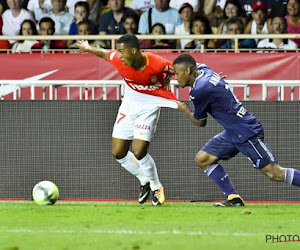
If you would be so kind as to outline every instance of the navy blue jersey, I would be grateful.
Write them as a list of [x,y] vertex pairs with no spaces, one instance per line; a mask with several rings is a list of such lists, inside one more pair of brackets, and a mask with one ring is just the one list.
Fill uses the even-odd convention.
[[232,92],[227,84],[219,75],[203,64],[198,65],[199,75],[195,81],[193,88],[190,92],[190,99],[194,102],[195,110],[194,117],[199,120],[207,119],[207,112],[220,123],[232,138],[232,142],[237,143],[242,143],[263,131],[263,128],[259,120],[244,108],[241,102],[239,102]]

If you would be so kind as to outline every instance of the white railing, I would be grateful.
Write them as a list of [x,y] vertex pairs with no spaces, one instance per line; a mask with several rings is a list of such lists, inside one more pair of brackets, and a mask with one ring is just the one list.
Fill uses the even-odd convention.
[[[4,101],[6,95],[13,93],[13,100],[18,100],[22,99],[21,90],[23,88],[30,88],[30,100],[36,100],[35,96],[36,88],[42,88],[43,90],[42,100],[58,100],[58,88],[67,88],[67,94],[66,99],[71,100],[70,93],[72,88],[79,88],[79,100],[95,100],[95,88],[101,88],[103,92],[103,100],[108,100],[108,88],[116,88],[116,93],[115,100],[121,100],[124,93],[123,80],[28,80],[0,80],[0,99]],[[285,88],[290,88],[291,92],[290,100],[299,100],[300,92],[300,80],[226,80],[233,92],[235,88],[243,88],[243,100],[251,100],[250,95],[250,85],[262,85],[262,100],[264,101],[268,100],[268,88],[273,87],[277,87],[278,101],[285,101]],[[180,88],[176,80],[171,80],[171,89],[176,95],[179,100],[180,98]],[[298,98],[295,98],[296,94],[295,88],[298,88]],[[46,89],[49,88],[49,97],[46,96]],[[91,92],[90,99],[88,94],[89,90]]]
[[[261,39],[270,38],[275,39],[273,38],[292,39],[300,39],[300,34],[261,34],[255,35],[251,34],[229,35],[225,34],[219,35],[213,34],[209,35],[205,34],[201,35],[188,35],[137,35],[139,40],[150,39],[164,39],[168,40],[185,39],[211,39],[215,40],[222,39],[235,39],[235,46],[232,50],[228,49],[225,51],[232,51],[236,52],[253,50],[252,51],[262,50],[260,49],[242,49],[238,48],[238,41],[241,39]],[[43,36],[39,36],[0,36],[0,40],[98,40],[109,41],[112,47],[110,48],[115,49],[116,41],[123,35],[88,35],[90,36],[82,35],[77,35],[75,36],[71,35],[61,36],[63,35]],[[223,51],[220,49],[209,49],[211,50],[206,49],[202,46],[197,52],[214,51]],[[10,50],[4,50],[8,53],[10,53]],[[74,48],[72,51],[76,51]],[[299,51],[300,49],[296,50]],[[171,50],[174,51],[174,49]],[[279,50],[282,51],[282,49]]]

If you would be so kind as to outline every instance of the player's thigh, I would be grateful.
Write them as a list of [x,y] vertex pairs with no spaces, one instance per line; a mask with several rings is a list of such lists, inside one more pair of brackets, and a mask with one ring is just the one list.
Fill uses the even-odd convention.
[[[205,144],[201,150],[205,152],[210,155],[214,156],[218,159],[227,160],[233,157],[239,152],[232,142],[230,137],[227,133],[225,129],[224,131],[218,134]],[[211,159],[213,159],[212,156]]]
[[157,125],[159,118],[160,112],[160,108],[152,108],[150,109],[146,109],[140,112],[137,116],[135,120],[134,129],[134,139],[150,142],[150,141],[154,134],[156,130]]
[[277,160],[274,154],[267,144],[264,142],[264,138],[263,134],[260,134],[256,136],[249,139],[244,143],[240,144],[235,144],[239,151],[248,157],[248,158],[253,164],[254,168],[256,168],[261,169],[270,164],[272,165],[276,165],[277,164]]

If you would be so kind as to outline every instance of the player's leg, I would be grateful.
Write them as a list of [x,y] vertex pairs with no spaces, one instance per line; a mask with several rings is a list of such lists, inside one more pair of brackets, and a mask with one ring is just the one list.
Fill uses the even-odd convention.
[[132,143],[132,149],[133,153],[138,160],[141,168],[148,179],[149,180],[151,189],[153,193],[152,205],[162,205],[165,201],[164,190],[159,180],[156,165],[152,157],[148,152],[149,143],[155,132],[157,124],[159,118],[160,108],[155,108],[148,110],[147,109],[140,113],[140,115],[136,118],[135,122],[134,131],[134,139]]
[[255,168],[260,169],[261,172],[270,179],[274,181],[285,182],[296,186],[300,186],[300,171],[296,169],[290,168],[284,168],[279,165],[276,158],[274,154],[267,144],[264,141],[264,134],[260,134],[250,139],[241,146],[245,148],[239,148],[240,151],[250,158],[253,163]]
[[244,206],[244,203],[242,199],[238,194],[236,190],[231,182],[227,173],[225,170],[218,162],[219,159],[228,159],[234,156],[238,153],[237,149],[234,147],[230,141],[226,139],[228,134],[224,131],[217,135],[208,142],[204,146],[201,151],[198,152],[195,158],[195,161],[201,168],[219,187],[223,193],[226,197],[226,200],[220,203],[215,203],[214,206]]
[[285,182],[292,185],[300,187],[300,171],[296,169],[290,168],[284,168],[282,167],[278,164],[268,164],[268,165],[261,169],[261,172],[270,179],[274,181]]
[[121,105],[114,125],[112,137],[112,153],[114,157],[121,165],[123,167],[129,172],[135,176],[140,180],[141,186],[144,186],[148,181],[141,168],[140,168],[138,160],[135,157],[133,153],[129,151],[130,144],[133,138],[134,128],[134,124],[135,120],[132,116],[130,112],[131,111],[129,102],[123,101]]
[[131,141],[114,138],[112,138],[112,153],[114,157],[121,165],[123,167],[129,172],[140,180],[141,184],[141,185],[145,185],[147,183],[147,179],[143,172],[144,171],[140,168],[138,160],[136,159],[133,153],[129,151],[129,148]]

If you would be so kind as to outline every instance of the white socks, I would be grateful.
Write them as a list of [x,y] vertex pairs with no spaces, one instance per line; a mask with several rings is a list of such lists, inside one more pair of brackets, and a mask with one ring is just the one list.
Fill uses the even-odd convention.
[[158,189],[162,186],[159,180],[157,171],[155,163],[152,157],[148,154],[145,157],[138,161],[140,165],[140,166],[148,180],[150,181],[150,186],[152,190],[154,190]]
[[133,154],[132,152],[128,151],[127,155],[123,158],[121,159],[117,159],[117,163],[118,161],[121,165],[123,167],[129,172],[133,175],[137,177],[140,181],[142,185],[146,184],[148,182],[148,178],[147,177],[144,173],[140,166],[139,162]]

